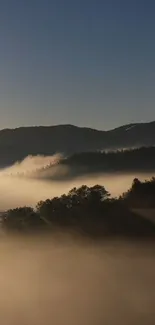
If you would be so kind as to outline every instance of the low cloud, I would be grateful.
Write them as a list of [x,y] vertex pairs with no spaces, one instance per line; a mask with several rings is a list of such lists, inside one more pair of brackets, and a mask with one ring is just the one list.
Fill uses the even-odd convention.
[[[108,174],[99,174],[85,175],[81,177],[72,178],[64,180],[64,176],[70,175],[72,171],[68,166],[60,164],[59,163],[63,157],[60,153],[56,155],[47,157],[41,156],[29,156],[19,163],[19,162],[8,168],[2,169],[0,171],[0,211],[21,206],[29,205],[30,206],[35,206],[38,201],[61,195],[68,192],[71,188],[80,186],[84,184],[91,186],[98,184],[104,185],[106,189],[110,192],[112,196],[117,196],[128,189],[131,185],[133,178],[138,177],[143,180],[152,177],[153,175],[148,173],[146,174],[139,174],[135,173],[125,174],[118,173]],[[56,178],[60,180],[56,182]]]

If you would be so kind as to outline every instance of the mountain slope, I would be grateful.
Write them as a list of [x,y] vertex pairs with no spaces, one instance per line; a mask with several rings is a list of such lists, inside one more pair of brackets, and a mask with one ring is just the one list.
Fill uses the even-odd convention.
[[83,128],[70,125],[61,125],[46,127],[23,127],[15,129],[5,129],[0,131],[0,165],[3,166],[11,164],[18,160],[20,160],[30,154],[33,155],[41,154],[46,155],[51,155],[57,152],[68,154],[87,151],[124,148],[143,146],[151,146],[155,145],[155,121],[150,123],[140,123],[127,125],[108,131],[100,131],[89,128]]

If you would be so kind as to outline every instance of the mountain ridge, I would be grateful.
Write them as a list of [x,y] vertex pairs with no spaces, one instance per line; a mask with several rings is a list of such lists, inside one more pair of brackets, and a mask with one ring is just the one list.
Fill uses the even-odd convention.
[[145,146],[155,146],[155,121],[145,123],[133,123],[124,125],[111,130],[106,131],[98,130],[86,127],[80,127],[68,124],[49,126],[39,126],[21,127],[13,129],[4,129],[0,131],[0,166],[7,166],[30,155],[52,155],[56,153],[69,154],[91,151],[106,150],[112,150]]
[[45,128],[47,129],[52,128],[56,128],[61,127],[70,128],[83,129],[96,131],[101,132],[108,132],[120,129],[126,127],[144,125],[155,124],[155,120],[147,122],[138,122],[125,124],[111,128],[107,130],[94,128],[94,127],[85,126],[81,126],[73,124],[68,124],[66,123],[62,124],[44,125],[34,125],[20,126],[12,128],[6,128],[0,129],[0,132],[7,131],[11,131],[25,129]]

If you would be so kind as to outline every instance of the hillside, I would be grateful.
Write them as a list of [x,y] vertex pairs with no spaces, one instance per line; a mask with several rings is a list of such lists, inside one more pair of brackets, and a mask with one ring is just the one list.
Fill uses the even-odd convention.
[[140,182],[137,178],[133,181],[132,186],[123,196],[117,199],[111,197],[110,193],[101,185],[95,185],[91,187],[84,185],[78,188],[74,187],[66,194],[43,201],[38,202],[35,208],[29,207],[18,208],[7,211],[1,216],[1,222],[2,228],[5,232],[16,233],[29,233],[39,231],[48,231],[53,233],[58,231],[75,233],[98,239],[109,238],[142,238],[155,239],[155,225],[153,221],[148,218],[144,217],[138,213],[133,211],[132,208],[145,207],[149,208],[155,206],[154,200],[155,186],[155,180],[154,178],[147,182]]
[[69,170],[75,170],[77,174],[79,170],[82,174],[82,172],[86,173],[107,172],[111,172],[115,171],[120,172],[128,172],[139,171],[143,172],[148,171],[155,172],[155,147],[142,147],[133,149],[103,152],[87,152],[74,154],[65,159],[60,160],[61,165],[65,165],[69,167]]
[[81,176],[102,173],[133,173],[151,173],[153,176],[155,173],[155,147],[142,147],[138,148],[132,149],[113,151],[91,152],[86,152],[73,154],[66,157],[60,155],[56,155],[51,157],[33,156],[28,157],[20,163],[16,164],[12,167],[6,169],[2,174],[4,176],[15,176],[46,179],[50,180],[54,179],[63,181],[61,180],[72,179]]
[[70,125],[61,125],[46,127],[25,127],[14,129],[5,129],[0,131],[0,167],[8,165],[22,159],[28,155],[35,155],[39,154],[46,155],[51,155],[57,152],[68,154],[78,153],[80,152],[101,150],[108,149],[115,149],[136,147],[145,146],[151,146],[155,145],[155,121],[150,123],[143,123],[126,125],[109,131],[100,131],[88,128],[83,128]]

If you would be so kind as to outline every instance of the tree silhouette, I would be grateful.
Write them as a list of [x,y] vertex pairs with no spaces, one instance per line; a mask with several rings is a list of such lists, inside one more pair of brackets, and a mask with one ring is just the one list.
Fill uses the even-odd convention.
[[69,191],[68,195],[65,194],[59,197],[55,197],[38,203],[35,210],[30,207],[26,207],[10,210],[2,216],[2,226],[5,230],[12,231],[28,232],[35,231],[41,231],[45,230],[54,231],[58,229],[63,230],[76,231],[97,238],[104,238],[108,236],[155,236],[155,226],[151,221],[146,220],[132,212],[132,207],[155,207],[154,199],[155,195],[155,178],[153,178],[149,181],[141,182],[137,179],[134,179],[131,188],[119,198],[111,198],[109,192],[101,185],[97,185],[90,187],[84,185],[78,188],[74,188]]
[[42,223],[39,215],[30,207],[24,207],[22,208],[18,208],[10,210],[4,215],[3,222],[3,227],[6,228],[8,229],[6,230],[24,231],[24,232],[30,229],[35,228],[42,227],[43,225],[43,223]]

